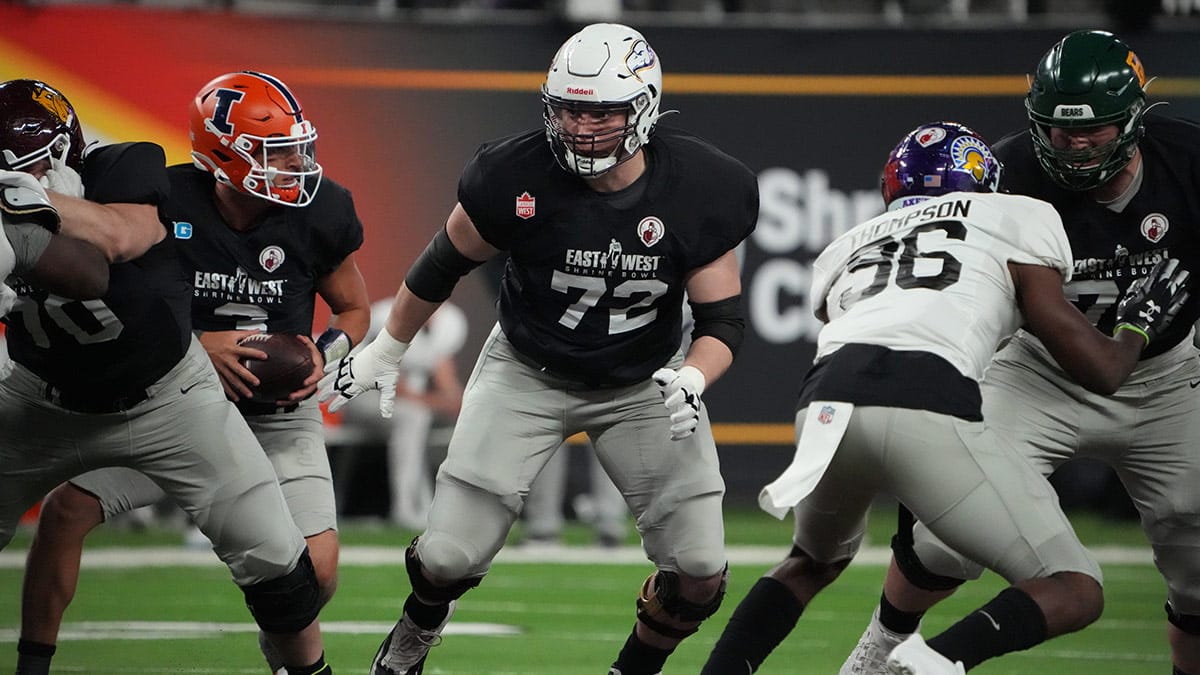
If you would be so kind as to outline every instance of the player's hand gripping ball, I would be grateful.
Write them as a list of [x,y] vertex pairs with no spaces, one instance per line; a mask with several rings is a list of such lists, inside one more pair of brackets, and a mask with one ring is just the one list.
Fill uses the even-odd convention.
[[263,360],[248,358],[243,360],[242,365],[257,377],[261,383],[254,389],[253,401],[272,402],[286,399],[288,395],[302,387],[304,382],[312,373],[315,366],[312,355],[312,350],[302,337],[294,335],[262,333],[248,336],[239,341],[240,345],[259,350],[267,354],[267,359]]

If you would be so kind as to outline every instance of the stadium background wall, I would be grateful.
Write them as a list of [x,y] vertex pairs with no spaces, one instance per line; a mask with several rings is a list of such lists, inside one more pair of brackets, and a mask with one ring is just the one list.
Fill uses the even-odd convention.
[[[549,57],[574,27],[555,24],[479,26],[281,18],[195,10],[152,10],[133,7],[24,7],[0,5],[0,79],[36,76],[64,89],[80,112],[88,137],[106,142],[143,139],[162,143],[172,162],[188,161],[186,105],[200,85],[221,72],[251,68],[278,75],[295,88],[320,133],[318,156],[329,176],[353,190],[367,232],[359,260],[374,298],[387,297],[453,205],[458,172],[480,141],[540,124],[539,89]],[[969,124],[991,140],[1024,125],[1025,77],[1061,30],[813,29],[724,29],[708,27],[644,28],[665,66],[664,107],[680,111],[662,120],[700,134],[748,164],[760,177],[762,204],[759,225],[744,249],[744,294],[749,321],[747,339],[734,369],[707,394],[723,456],[732,501],[746,501],[790,458],[791,422],[797,382],[811,360],[816,329],[807,296],[811,260],[834,236],[882,209],[876,186],[884,154],[905,131],[926,120],[951,119]],[[1200,32],[1125,34],[1154,80],[1151,98],[1172,102],[1166,112],[1200,119]],[[454,299],[475,318],[461,364],[467,370],[494,317],[490,284],[476,271],[457,291]]]

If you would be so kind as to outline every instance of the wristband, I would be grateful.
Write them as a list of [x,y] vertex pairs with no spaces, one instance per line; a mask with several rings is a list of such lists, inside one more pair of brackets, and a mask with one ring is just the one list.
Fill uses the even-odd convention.
[[1113,336],[1115,337],[1118,331],[1127,330],[1136,333],[1144,338],[1148,346],[1151,341],[1149,336],[1146,331],[1138,327],[1128,323],[1121,323],[1114,327],[1113,332]]
[[352,347],[350,338],[344,331],[331,327],[325,330],[315,341],[316,346],[321,353],[326,364],[339,360],[348,355]]
[[409,346],[409,343],[400,341],[391,336],[385,326],[367,348],[377,352],[380,360],[385,362],[395,364],[399,363]]

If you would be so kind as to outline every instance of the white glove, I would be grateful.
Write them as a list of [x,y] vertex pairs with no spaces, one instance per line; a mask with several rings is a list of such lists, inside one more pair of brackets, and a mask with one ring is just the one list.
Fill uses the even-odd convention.
[[68,196],[79,198],[84,198],[84,188],[81,177],[75,170],[63,163],[52,160],[52,168],[48,169],[40,180],[41,185],[47,190]]
[[20,216],[24,220],[31,220],[53,232],[57,232],[60,225],[59,217],[43,187],[33,175],[22,171],[0,171],[0,209],[15,216]]
[[382,418],[391,418],[394,409],[396,382],[401,360],[410,343],[395,340],[385,329],[379,332],[378,336],[358,353],[346,356],[332,364],[328,364],[326,373],[319,384],[318,402],[323,402],[336,397],[328,406],[329,413],[335,412],[356,396],[370,389],[380,390],[379,410]]
[[664,404],[669,413],[672,424],[670,428],[672,440],[680,440],[689,437],[698,425],[700,404],[700,397],[704,390],[706,382],[703,373],[693,366],[683,366],[678,371],[667,368],[658,369],[652,376],[664,399]]

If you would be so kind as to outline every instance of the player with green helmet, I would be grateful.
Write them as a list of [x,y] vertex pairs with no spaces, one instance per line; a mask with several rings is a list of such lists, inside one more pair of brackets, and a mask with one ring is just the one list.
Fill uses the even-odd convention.
[[[1147,109],[1145,87],[1147,83],[1141,62],[1130,48],[1110,33],[1099,31],[1078,31],[1068,35],[1053,47],[1040,62],[1025,101],[1030,121],[1035,153],[1043,169],[1060,186],[1073,191],[1090,190],[1102,185],[1128,164],[1136,152],[1137,142],[1144,132],[1142,118]],[[1108,125],[1116,126],[1116,135],[1103,145],[1082,147],[1056,142],[1056,136],[1066,137],[1064,130],[1092,129]]]
[[[1026,98],[1029,126],[991,146],[1004,167],[1001,190],[1052,203],[1061,217],[1074,257],[1073,275],[1063,291],[1104,332],[1113,331],[1118,298],[1162,257],[1177,257],[1191,271],[1200,267],[1200,123],[1150,112],[1144,66],[1129,46],[1109,32],[1076,30],[1060,40],[1040,59]],[[1039,337],[1020,330],[993,358],[981,386],[983,416],[1020,456],[1046,476],[1074,457],[1087,457],[1114,468],[1136,508],[1167,589],[1166,616],[1172,675],[1200,675],[1200,541],[1200,495],[1193,486],[1200,473],[1200,395],[1200,361],[1196,357],[1193,326],[1200,314],[1195,288],[1170,329],[1148,346],[1128,382],[1110,396],[1096,395],[1072,384],[1050,360]],[[929,535],[923,523],[899,530],[879,607],[839,675],[883,673],[887,654],[918,628],[925,611],[967,579],[978,577],[980,568]],[[988,641],[939,640],[928,645],[967,670],[992,654],[1032,644],[1048,627],[1036,618],[989,610],[975,615],[996,630]]]

